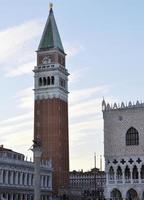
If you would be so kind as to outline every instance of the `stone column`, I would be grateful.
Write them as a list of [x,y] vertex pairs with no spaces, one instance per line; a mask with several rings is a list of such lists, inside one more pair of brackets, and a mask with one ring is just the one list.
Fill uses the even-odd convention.
[[13,193],[11,193],[10,196],[10,200],[13,200]]
[[20,185],[22,185],[23,174],[24,173],[20,172]]
[[25,178],[24,185],[27,186],[27,173],[25,173]]
[[43,175],[41,175],[41,186],[43,189]]
[[8,170],[6,170],[6,178],[5,176],[6,180],[5,178],[5,183],[8,184]]
[[130,182],[133,183],[133,176],[132,175],[133,171],[134,170],[130,169]]
[[34,200],[40,200],[40,187],[41,189],[40,184],[40,171],[41,157],[42,153],[41,149],[41,145],[39,141],[34,141],[33,150],[32,148],[34,155],[34,168],[35,166],[34,173]]
[[141,182],[141,170],[142,169],[138,168],[138,178],[140,184]]
[[106,173],[106,185],[108,185],[109,181],[109,175],[107,171]]
[[122,182],[124,185],[125,181],[125,170],[123,168],[122,173]]
[[117,179],[116,174],[116,172],[117,174],[116,169],[114,169],[114,183],[117,183]]
[[49,174],[49,183],[48,187],[51,188],[52,186],[52,174]]
[[3,183],[3,169],[1,169],[0,179],[0,183]]
[[18,182],[18,172],[16,170],[15,177],[16,175],[15,179],[15,183],[17,186]]
[[45,189],[47,186],[47,176],[45,174]]

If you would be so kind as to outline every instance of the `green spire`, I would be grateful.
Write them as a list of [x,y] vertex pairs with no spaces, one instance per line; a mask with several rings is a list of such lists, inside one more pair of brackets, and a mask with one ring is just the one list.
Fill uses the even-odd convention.
[[50,5],[50,9],[49,16],[46,23],[42,37],[38,48],[38,51],[43,50],[57,49],[63,52],[64,54],[64,50],[61,40],[58,30],[55,20],[53,12],[52,5]]

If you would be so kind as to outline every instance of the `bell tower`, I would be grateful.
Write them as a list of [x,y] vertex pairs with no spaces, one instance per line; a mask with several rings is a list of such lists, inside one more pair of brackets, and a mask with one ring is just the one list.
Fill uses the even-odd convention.
[[49,14],[44,30],[37,52],[37,65],[34,69],[34,80],[35,84],[34,89],[35,98],[34,119],[34,139],[39,139],[42,144],[42,160],[52,159],[53,175],[53,190],[55,194],[58,194],[58,190],[61,188],[67,188],[69,183],[69,152],[68,129],[68,76],[69,74],[66,68],[65,63],[65,53],[54,17],[52,5],[50,5],[50,9]]

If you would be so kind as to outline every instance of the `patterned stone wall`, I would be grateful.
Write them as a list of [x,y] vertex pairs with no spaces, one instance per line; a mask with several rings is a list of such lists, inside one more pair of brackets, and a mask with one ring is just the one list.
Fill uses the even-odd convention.
[[[139,108],[135,107],[130,108],[118,109],[103,111],[104,125],[104,139],[105,153],[105,157],[120,156],[143,155],[144,153],[144,107]],[[131,127],[133,127],[137,129],[139,133],[139,145],[137,146],[126,146],[126,134],[127,130]]]

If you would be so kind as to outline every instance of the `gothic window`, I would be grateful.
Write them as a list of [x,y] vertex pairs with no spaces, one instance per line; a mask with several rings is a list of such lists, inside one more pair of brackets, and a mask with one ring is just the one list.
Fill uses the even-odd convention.
[[51,84],[54,85],[54,82],[55,80],[53,75],[51,78]]
[[144,179],[144,165],[142,165],[141,170],[141,179]]
[[47,77],[47,85],[50,85],[50,77]]
[[39,86],[42,86],[42,78],[39,78]]
[[112,166],[111,166],[109,170],[109,180],[114,180],[114,170]]
[[60,86],[66,88],[66,81],[64,79],[60,78],[59,81]]
[[130,179],[130,170],[128,166],[126,166],[125,171],[125,178],[126,180]]
[[44,76],[43,80],[43,84],[45,87],[46,83],[46,78]]
[[133,171],[133,179],[138,179],[138,170],[136,166],[134,166]]
[[120,166],[117,168],[117,179],[120,180],[122,179],[122,170]]
[[127,146],[134,145],[139,145],[139,134],[137,130],[135,128],[131,127],[130,130],[129,128],[126,134],[126,144]]

